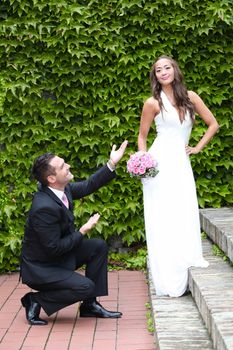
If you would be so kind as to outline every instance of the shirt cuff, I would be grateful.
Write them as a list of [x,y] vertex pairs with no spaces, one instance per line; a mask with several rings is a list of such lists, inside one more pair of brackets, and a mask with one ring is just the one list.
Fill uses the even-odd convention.
[[108,166],[109,170],[113,172],[114,170],[115,172],[116,167],[114,163],[110,160],[107,162],[107,168]]

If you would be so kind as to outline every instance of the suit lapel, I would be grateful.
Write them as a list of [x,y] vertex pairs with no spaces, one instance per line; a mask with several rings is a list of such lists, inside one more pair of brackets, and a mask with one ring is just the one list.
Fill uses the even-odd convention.
[[44,192],[49,195],[52,199],[62,207],[63,207],[70,219],[72,220],[74,219],[73,212],[73,204],[71,194],[69,190],[68,192],[65,188],[65,192],[67,196],[69,203],[69,209],[66,208],[66,207],[59,198],[55,195],[53,191],[51,191],[48,187],[44,187],[44,185],[40,190]]
[[53,191],[52,191],[47,187],[42,187],[42,191],[49,195],[49,196],[61,206],[63,205],[62,201],[57,197]]
[[69,203],[69,210],[73,211],[73,201],[71,193],[71,190],[70,192],[68,185],[65,189],[65,193],[68,199]]

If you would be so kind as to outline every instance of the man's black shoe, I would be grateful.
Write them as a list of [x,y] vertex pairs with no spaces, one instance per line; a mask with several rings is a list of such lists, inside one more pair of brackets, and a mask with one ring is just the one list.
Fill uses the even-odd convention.
[[41,308],[40,304],[34,299],[33,294],[32,292],[25,294],[25,296],[21,298],[21,302],[23,306],[24,308],[25,306],[26,316],[27,320],[30,325],[46,325],[49,323],[48,322],[39,318],[39,316]]
[[101,304],[96,301],[91,302],[93,303],[82,303],[80,307],[80,317],[90,317],[109,318],[119,318],[123,315],[122,314],[121,312],[113,311],[109,311],[104,308]]

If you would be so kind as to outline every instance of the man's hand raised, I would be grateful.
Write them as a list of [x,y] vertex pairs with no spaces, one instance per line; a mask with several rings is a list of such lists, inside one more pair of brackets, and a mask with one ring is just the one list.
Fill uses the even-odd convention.
[[112,165],[116,165],[120,160],[123,156],[126,148],[128,144],[128,142],[126,139],[121,145],[118,150],[117,148],[116,150],[116,145],[114,144],[111,151],[110,156],[110,161],[114,164]]

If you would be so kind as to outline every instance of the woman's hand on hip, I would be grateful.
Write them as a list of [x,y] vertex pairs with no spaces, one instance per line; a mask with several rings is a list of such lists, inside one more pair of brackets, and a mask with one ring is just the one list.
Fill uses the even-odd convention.
[[197,154],[201,151],[200,150],[196,145],[196,147],[192,147],[188,145],[186,145],[185,148],[186,154],[189,155],[193,154]]

